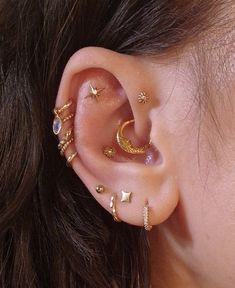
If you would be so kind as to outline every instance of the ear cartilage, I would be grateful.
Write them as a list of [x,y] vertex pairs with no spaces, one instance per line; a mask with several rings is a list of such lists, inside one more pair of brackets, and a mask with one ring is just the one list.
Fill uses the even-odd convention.
[[142,104],[143,103],[144,104],[148,102],[149,101],[149,97],[147,93],[142,91],[142,93],[141,91],[138,95],[137,101],[138,99],[138,103]]
[[95,188],[96,192],[100,194],[104,192],[105,191],[105,187],[104,186],[100,184],[101,185],[97,185]]
[[110,206],[113,218],[115,222],[121,222],[119,218],[118,217],[116,209],[116,197],[117,196],[113,195],[112,194],[110,202]]
[[121,194],[122,192],[121,201],[122,202],[130,203],[131,201],[132,192],[123,191],[122,189]]
[[113,158],[115,156],[116,152],[115,148],[110,146],[106,146],[105,148],[104,146],[103,153],[104,155],[109,158]]
[[116,134],[116,139],[119,146],[122,150],[130,154],[145,154],[147,150],[150,146],[151,142],[150,140],[149,143],[141,147],[137,147],[132,144],[131,140],[124,136],[123,133],[124,128],[128,125],[135,122],[134,120],[128,120],[130,121],[126,121],[122,124],[119,127]]
[[144,227],[146,231],[150,231],[152,229],[152,225],[149,224],[149,205],[148,203],[144,206],[143,211]]
[[89,97],[97,99],[95,100],[98,101],[99,96],[100,98],[101,92],[105,89],[103,88],[98,88],[94,87],[90,84],[89,83],[90,89],[89,93],[85,98]]
[[72,100],[68,100],[70,101],[68,102],[60,108],[54,108],[53,112],[55,116],[53,122],[53,133],[56,135],[58,135],[60,132],[62,128],[63,123],[69,120],[75,116],[72,114],[63,118],[61,115],[64,111],[68,109],[72,104],[73,103]]
[[73,160],[78,154],[77,152],[76,152],[72,154],[67,158],[67,162],[66,163],[69,168],[71,165],[71,163]]

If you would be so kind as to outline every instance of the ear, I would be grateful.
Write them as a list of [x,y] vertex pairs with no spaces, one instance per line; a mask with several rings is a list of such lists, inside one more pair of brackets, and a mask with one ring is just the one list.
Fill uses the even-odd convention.
[[[80,50],[74,54],[68,62],[63,74],[55,107],[61,107],[71,99],[74,105],[67,109],[73,110],[75,117],[65,122],[59,135],[60,141],[69,128],[73,127],[74,141],[66,149],[65,154],[67,158],[77,151],[77,156],[71,162],[71,166],[87,187],[90,192],[103,207],[111,213],[110,202],[112,195],[116,196],[116,212],[120,220],[135,225],[143,226],[143,209],[147,202],[149,206],[149,221],[151,225],[156,225],[168,218],[174,210],[178,202],[178,188],[172,169],[172,158],[165,143],[164,133],[159,132],[151,116],[154,110],[161,109],[157,91],[157,75],[153,75],[149,68],[149,64],[143,57],[124,55],[102,48],[94,47],[88,47]],[[151,146],[142,154],[132,154],[124,151],[117,141],[117,132],[121,124],[130,119],[135,121],[124,128],[123,134],[130,139],[135,147],[143,146],[151,140]],[[122,191],[131,192],[130,202],[121,202]],[[117,153],[108,157],[104,155],[104,147],[112,147]],[[147,103],[139,103],[138,96],[143,91],[149,98]],[[106,189],[98,189],[98,194],[95,187],[100,184]]]

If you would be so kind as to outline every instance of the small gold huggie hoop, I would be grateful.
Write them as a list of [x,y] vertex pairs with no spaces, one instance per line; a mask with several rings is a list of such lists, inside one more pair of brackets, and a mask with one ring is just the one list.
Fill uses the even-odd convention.
[[116,136],[117,142],[120,148],[126,152],[132,154],[142,154],[146,153],[146,150],[150,147],[151,141],[149,141],[149,143],[141,147],[135,147],[130,140],[123,135],[123,131],[126,126],[130,124],[135,122],[134,120],[130,120],[123,123],[118,129]]
[[110,207],[112,209],[111,212],[112,210],[112,215],[115,222],[121,222],[117,215],[116,208],[116,196],[112,195],[114,196],[111,196]]
[[144,226],[144,227],[146,231],[150,231],[152,229],[152,225],[149,224],[149,205],[147,202],[143,209]]
[[60,150],[69,139],[72,134],[73,129],[71,127],[65,134],[63,138],[61,140],[58,145],[58,149]]
[[74,117],[74,114],[71,114],[63,118],[62,118],[61,114],[71,106],[73,102],[70,99],[70,101],[60,108],[56,108],[53,110],[55,117],[53,123],[53,133],[56,135],[58,135],[60,132],[62,128],[62,124],[67,121]]
[[73,136],[72,138],[69,139],[63,146],[60,150],[61,157],[62,156],[63,156],[65,152],[68,147],[74,140]]
[[72,154],[67,158],[67,162],[66,163],[68,167],[71,166],[71,161],[72,163],[73,159],[79,154],[76,152]]

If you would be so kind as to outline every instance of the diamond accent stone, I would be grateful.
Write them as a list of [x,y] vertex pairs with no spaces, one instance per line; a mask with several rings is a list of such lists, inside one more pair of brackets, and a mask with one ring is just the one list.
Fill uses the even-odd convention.
[[62,121],[60,117],[58,116],[57,115],[54,119],[53,124],[53,132],[56,136],[57,135],[60,133],[62,126]]

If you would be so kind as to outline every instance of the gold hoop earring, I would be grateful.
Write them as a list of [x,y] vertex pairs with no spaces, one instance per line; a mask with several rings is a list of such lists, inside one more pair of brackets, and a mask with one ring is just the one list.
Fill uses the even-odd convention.
[[69,101],[69,102],[64,105],[60,108],[55,108],[53,111],[55,116],[53,122],[53,133],[56,135],[58,135],[60,132],[62,128],[62,124],[67,121],[74,117],[74,114],[71,114],[64,118],[61,117],[61,113],[62,113],[72,105],[72,100]]
[[115,222],[121,222],[117,215],[116,208],[116,196],[112,195],[114,196],[111,196],[110,205],[111,210],[112,208],[111,212],[112,210],[112,215]]
[[146,231],[150,231],[152,229],[152,225],[149,224],[149,207],[148,203],[144,206],[143,210],[144,226],[144,227]]
[[119,128],[116,134],[116,139],[118,144],[121,149],[128,153],[133,154],[142,154],[146,153],[146,150],[150,147],[151,141],[149,141],[149,143],[141,147],[135,147],[130,140],[123,135],[123,131],[126,126],[130,124],[136,122],[133,120],[132,120],[124,122]]

